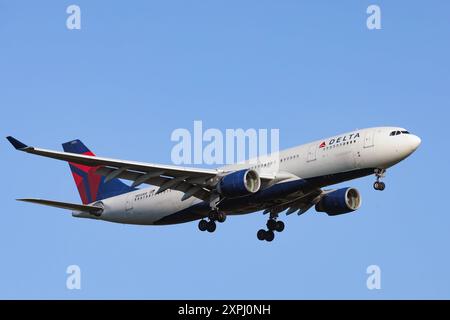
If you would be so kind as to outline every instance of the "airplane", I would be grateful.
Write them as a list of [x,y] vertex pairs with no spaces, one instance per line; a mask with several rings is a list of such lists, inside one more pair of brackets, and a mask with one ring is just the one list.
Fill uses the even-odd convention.
[[[354,212],[360,208],[362,200],[359,190],[351,187],[336,189],[323,189],[335,184],[371,175],[375,175],[374,190],[385,190],[385,183],[381,181],[388,169],[410,156],[422,144],[419,137],[400,127],[376,127],[358,130],[323,139],[267,155],[244,163],[229,165],[215,169],[206,169],[112,159],[96,156],[78,139],[63,144],[64,152],[48,150],[29,146],[10,136],[6,138],[19,151],[68,162],[83,204],[37,199],[20,199],[16,200],[71,210],[73,217],[94,219],[118,223],[140,225],[166,225],[184,223],[198,220],[198,230],[212,232],[216,231],[216,222],[223,223],[228,216],[247,214],[260,211],[268,216],[266,229],[260,229],[257,233],[258,240],[270,242],[274,240],[276,232],[282,232],[285,228],[285,223],[278,218],[284,210],[287,216],[293,213],[303,214],[313,207],[318,212],[323,212],[330,216],[335,216]],[[153,187],[138,189],[141,184],[149,184]],[[132,181],[131,185],[125,184],[122,180]]]

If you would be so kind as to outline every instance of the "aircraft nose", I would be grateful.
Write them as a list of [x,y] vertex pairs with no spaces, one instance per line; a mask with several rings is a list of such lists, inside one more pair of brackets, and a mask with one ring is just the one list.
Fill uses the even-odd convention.
[[411,142],[410,142],[412,150],[413,151],[414,151],[420,146],[421,142],[421,141],[420,137],[419,137],[415,135],[411,135],[410,138]]

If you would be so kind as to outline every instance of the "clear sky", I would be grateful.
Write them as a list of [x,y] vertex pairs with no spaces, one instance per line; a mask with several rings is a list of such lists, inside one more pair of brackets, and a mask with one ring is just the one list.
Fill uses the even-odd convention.
[[[342,184],[357,187],[363,195],[363,207],[355,214],[331,217],[311,211],[302,216],[283,217],[287,229],[271,243],[257,241],[255,232],[266,224],[262,213],[230,218],[213,234],[198,232],[196,223],[162,227],[124,225],[72,218],[67,211],[15,202],[18,197],[38,197],[79,203],[80,199],[66,163],[15,152],[5,139],[0,144],[0,162],[2,170],[0,241],[0,298],[165,298],[169,299],[232,298],[296,299],[301,298],[450,298],[450,214],[448,206],[448,124],[450,101],[450,4],[446,1],[80,1],[0,1],[0,136],[14,135],[30,144],[60,150],[62,142],[80,137],[97,155],[158,163],[170,163],[173,144],[169,139],[174,128],[192,128],[194,120],[202,120],[205,128],[279,128],[281,149],[357,128],[382,125],[400,125],[422,137],[422,146],[414,155],[388,172],[384,193],[372,190],[373,176]],[[381,6],[382,30],[366,29],[366,8],[373,3]],[[82,290],[66,289],[66,267],[79,264],[82,272]],[[81,7],[81,30],[66,29],[66,8],[73,3]],[[369,291],[366,286],[367,266],[380,265],[382,290]]]

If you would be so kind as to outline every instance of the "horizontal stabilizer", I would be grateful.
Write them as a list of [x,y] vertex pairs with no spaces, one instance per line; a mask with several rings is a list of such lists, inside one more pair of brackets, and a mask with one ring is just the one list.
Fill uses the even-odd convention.
[[49,206],[54,207],[71,210],[75,211],[84,212],[95,215],[99,216],[103,211],[103,208],[95,206],[70,203],[54,201],[41,199],[17,199],[17,201],[20,201],[32,203]]
[[13,146],[14,148],[18,150],[22,150],[28,147],[27,145],[18,140],[11,136],[8,136],[7,139]]

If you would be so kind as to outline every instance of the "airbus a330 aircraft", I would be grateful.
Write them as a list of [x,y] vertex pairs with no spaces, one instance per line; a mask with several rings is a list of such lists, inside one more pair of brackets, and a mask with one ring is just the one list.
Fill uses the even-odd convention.
[[[69,162],[70,167],[83,204],[77,204],[38,199],[22,199],[18,200],[72,210],[73,217],[96,219],[119,223],[143,225],[165,225],[200,220],[198,226],[201,231],[215,232],[217,222],[223,223],[228,215],[240,215],[263,210],[268,215],[267,228],[257,231],[258,240],[273,241],[276,232],[284,231],[284,223],[277,218],[285,210],[287,215],[294,213],[302,214],[314,206],[317,211],[333,216],[353,212],[361,206],[361,196],[356,188],[347,188],[325,190],[321,188],[342,182],[374,174],[376,178],[374,185],[375,190],[385,190],[385,184],[380,179],[384,177],[386,170],[411,155],[420,145],[422,139],[400,127],[377,127],[350,132],[281,151],[277,154],[259,158],[244,164],[232,165],[216,169],[203,169],[119,160],[94,156],[81,141],[75,140],[63,144],[64,152],[52,151],[29,146],[12,137],[6,137],[17,150]],[[138,189],[140,184],[149,184],[157,187]],[[133,181],[130,187],[120,179]]]

